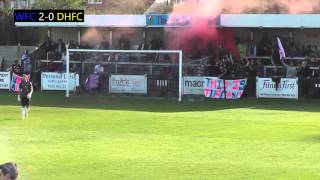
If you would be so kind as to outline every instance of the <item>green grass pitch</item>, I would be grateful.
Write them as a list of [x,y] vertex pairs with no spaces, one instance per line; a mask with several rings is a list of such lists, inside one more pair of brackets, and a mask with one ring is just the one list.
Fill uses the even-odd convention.
[[99,97],[65,99],[63,94],[49,93],[35,94],[32,103],[33,104],[29,119],[22,121],[20,117],[20,110],[16,97],[5,92],[0,91],[0,164],[11,160],[18,164],[20,172],[20,180],[63,180],[146,179],[170,179],[174,180],[185,179],[245,179],[320,179],[320,101],[316,100],[266,100],[246,99],[235,101],[186,102],[180,104],[173,100],[159,100],[144,98],[97,98]]

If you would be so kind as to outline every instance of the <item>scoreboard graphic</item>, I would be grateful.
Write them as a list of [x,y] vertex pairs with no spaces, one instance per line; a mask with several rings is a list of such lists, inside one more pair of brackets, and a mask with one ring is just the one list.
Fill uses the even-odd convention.
[[17,22],[84,22],[84,10],[14,10],[14,21]]

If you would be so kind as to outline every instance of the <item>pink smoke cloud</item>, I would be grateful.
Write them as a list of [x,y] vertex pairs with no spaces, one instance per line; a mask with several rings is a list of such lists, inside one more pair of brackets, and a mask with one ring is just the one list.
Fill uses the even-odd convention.
[[[271,13],[310,13],[314,11],[315,7],[319,7],[319,2],[314,0],[235,0],[188,0],[180,4],[175,5],[168,21],[168,24],[173,23],[186,21],[186,17],[182,15],[190,16],[189,17],[188,21],[191,22],[191,26],[187,28],[166,28],[167,36],[167,48],[172,49],[181,49],[188,53],[192,53],[192,51],[196,51],[205,52],[208,45],[212,45],[216,47],[221,44],[239,58],[239,53],[234,38],[234,33],[232,29],[225,29],[227,28],[220,29],[214,26],[210,26],[209,21],[213,21],[216,25],[218,17],[221,13],[247,13],[249,12],[262,13],[266,12]],[[192,44],[196,42],[196,45]]]

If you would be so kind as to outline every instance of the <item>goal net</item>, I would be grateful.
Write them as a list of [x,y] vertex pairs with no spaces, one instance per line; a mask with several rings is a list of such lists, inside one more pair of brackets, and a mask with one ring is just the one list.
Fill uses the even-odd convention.
[[112,95],[135,95],[157,97],[174,97],[181,101],[183,93],[182,80],[183,72],[182,51],[160,50],[111,50],[89,49],[68,49],[66,55],[66,76],[71,77],[75,76],[79,77],[78,83],[73,80],[75,78],[67,78],[67,86],[72,88],[66,88],[66,97],[75,96],[79,96],[96,94],[105,96]]

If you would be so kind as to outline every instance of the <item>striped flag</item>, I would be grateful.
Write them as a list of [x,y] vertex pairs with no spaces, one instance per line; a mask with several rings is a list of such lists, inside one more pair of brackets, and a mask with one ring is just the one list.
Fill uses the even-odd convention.
[[277,37],[277,40],[279,51],[280,60],[282,60],[286,58],[285,50],[284,50],[283,46],[279,37]]

